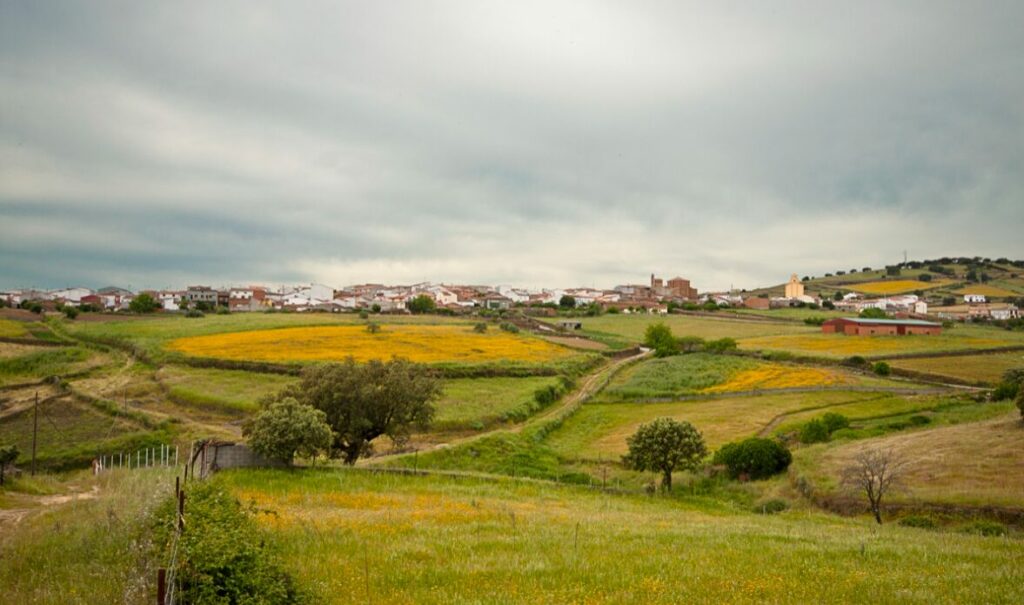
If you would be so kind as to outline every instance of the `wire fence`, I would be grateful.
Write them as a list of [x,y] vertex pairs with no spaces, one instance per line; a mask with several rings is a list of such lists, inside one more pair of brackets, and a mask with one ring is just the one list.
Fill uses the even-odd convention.
[[126,452],[120,452],[97,455],[92,464],[94,474],[99,474],[103,472],[115,469],[135,469],[159,467],[176,467],[179,463],[179,446],[169,444],[161,444],[157,446]]

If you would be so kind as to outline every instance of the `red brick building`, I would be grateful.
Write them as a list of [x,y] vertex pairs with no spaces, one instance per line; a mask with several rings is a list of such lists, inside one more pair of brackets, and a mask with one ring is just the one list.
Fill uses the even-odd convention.
[[942,325],[937,323],[919,320],[902,319],[837,318],[826,321],[822,324],[822,332],[828,334],[838,333],[848,335],[864,336],[883,335],[941,335]]

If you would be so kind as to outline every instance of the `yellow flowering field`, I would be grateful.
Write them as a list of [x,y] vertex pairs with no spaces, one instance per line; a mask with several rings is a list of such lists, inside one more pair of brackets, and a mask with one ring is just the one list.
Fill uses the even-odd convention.
[[474,333],[470,325],[410,325],[383,324],[378,333],[371,333],[362,325],[304,327],[225,333],[176,339],[167,344],[167,349],[193,356],[223,359],[274,362],[341,361],[350,356],[360,361],[401,357],[420,363],[516,361],[544,362],[562,359],[574,354],[571,350],[541,339],[498,331],[490,331],[484,334]]
[[925,282],[917,280],[885,280],[881,281],[871,282],[850,286],[854,290],[870,294],[897,294],[911,292],[918,290],[925,290],[946,285],[952,282],[945,280],[934,280],[930,282]]
[[24,337],[28,336],[28,332],[24,326],[23,322],[6,319],[0,319],[0,337]]
[[755,368],[740,371],[731,376],[726,382],[704,389],[705,393],[734,392],[770,389],[778,389],[808,387],[821,387],[848,384],[855,382],[848,376],[830,369],[818,368],[796,367],[774,364],[765,364]]

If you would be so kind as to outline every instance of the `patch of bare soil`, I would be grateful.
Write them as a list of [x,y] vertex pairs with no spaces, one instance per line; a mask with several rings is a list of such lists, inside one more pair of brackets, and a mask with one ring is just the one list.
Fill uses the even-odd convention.
[[550,342],[561,345],[579,349],[597,351],[605,351],[609,348],[606,344],[586,338],[566,336],[544,336],[543,338]]

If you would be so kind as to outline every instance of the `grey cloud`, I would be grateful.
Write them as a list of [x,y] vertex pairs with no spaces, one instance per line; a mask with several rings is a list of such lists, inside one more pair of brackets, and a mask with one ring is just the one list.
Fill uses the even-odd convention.
[[789,275],[892,261],[906,247],[915,256],[962,254],[1024,256],[1018,234],[1024,189],[1024,75],[1020,3],[900,3],[826,4],[580,3],[390,2],[159,4],[155,3],[0,3],[0,285],[137,280],[141,286],[191,281],[309,280],[456,280],[544,285],[605,284],[639,280],[650,271],[688,275],[702,288],[774,283]]

